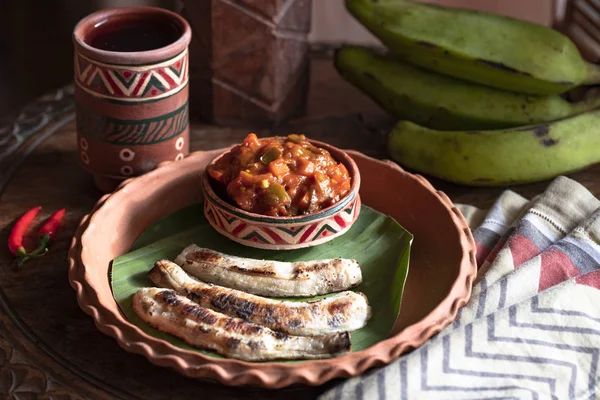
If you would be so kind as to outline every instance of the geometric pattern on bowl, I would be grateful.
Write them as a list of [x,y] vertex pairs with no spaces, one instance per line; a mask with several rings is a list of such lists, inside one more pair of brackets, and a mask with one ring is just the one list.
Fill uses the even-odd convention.
[[303,248],[318,245],[329,241],[343,234],[351,228],[353,222],[359,217],[361,203],[360,196],[351,194],[337,212],[332,215],[322,217],[310,223],[302,222],[294,224],[273,224],[263,223],[247,218],[228,213],[210,201],[210,196],[205,197],[209,200],[204,202],[204,214],[212,227],[221,234],[232,240],[244,245],[264,249],[282,250]]

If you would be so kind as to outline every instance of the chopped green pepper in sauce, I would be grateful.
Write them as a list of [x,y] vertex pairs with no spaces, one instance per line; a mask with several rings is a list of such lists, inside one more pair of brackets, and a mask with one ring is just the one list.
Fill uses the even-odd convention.
[[351,185],[351,179],[345,166],[333,159],[329,152],[310,143],[304,135],[293,134],[286,137],[278,137],[259,139],[252,132],[238,145],[208,168],[209,176],[224,188],[229,201],[246,211],[271,216],[293,216],[314,213],[335,204],[349,192]]

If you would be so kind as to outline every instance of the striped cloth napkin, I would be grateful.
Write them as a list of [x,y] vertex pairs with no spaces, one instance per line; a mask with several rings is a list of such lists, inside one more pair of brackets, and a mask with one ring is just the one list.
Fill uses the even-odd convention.
[[600,201],[578,183],[565,177],[559,177],[550,184],[545,192],[530,201],[511,191],[504,192],[488,212],[464,205],[459,206],[470,225],[477,244],[479,271],[471,299],[460,311],[454,323],[422,346],[385,367],[346,381],[322,395],[321,400],[347,399],[600,399]]

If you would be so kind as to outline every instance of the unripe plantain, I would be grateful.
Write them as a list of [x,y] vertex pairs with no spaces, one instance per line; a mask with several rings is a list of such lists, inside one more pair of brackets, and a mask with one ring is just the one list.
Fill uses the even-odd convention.
[[555,122],[538,125],[501,130],[483,131],[439,131],[426,128],[407,121],[400,121],[390,133],[388,147],[392,159],[403,165],[423,173],[456,183],[474,186],[497,186],[538,181],[579,170],[587,166],[600,162],[600,111],[593,111]]
[[408,120],[432,128],[444,130],[492,129],[519,126],[556,120],[600,106],[600,98],[596,97],[579,103],[570,103],[557,95],[547,96],[520,94],[481,85],[438,74],[362,47],[352,46],[344,46],[336,52],[334,62],[338,71],[344,78],[367,94],[391,115],[402,120]]
[[542,94],[559,94],[581,84],[594,84],[600,82],[600,68],[583,60],[577,48],[569,38],[557,31],[543,26],[502,16],[463,9],[449,8],[403,0],[346,0],[347,9],[368,29],[396,54],[407,61],[438,72],[478,83],[523,93]]

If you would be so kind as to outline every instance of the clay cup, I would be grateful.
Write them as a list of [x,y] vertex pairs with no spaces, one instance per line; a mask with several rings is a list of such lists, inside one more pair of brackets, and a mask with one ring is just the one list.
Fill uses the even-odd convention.
[[74,70],[78,156],[81,165],[92,174],[97,187],[104,192],[111,192],[122,180],[146,173],[165,161],[178,161],[189,154],[188,71],[188,47],[191,37],[190,27],[182,17],[168,10],[152,7],[124,7],[103,10],[90,14],[78,23],[74,30],[73,37],[75,50]]

